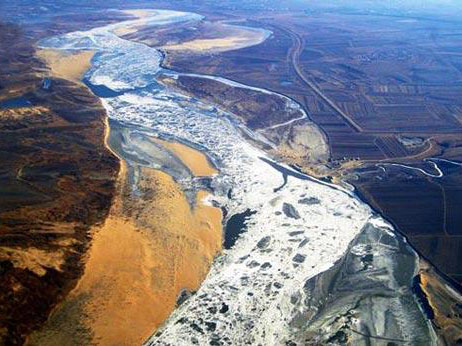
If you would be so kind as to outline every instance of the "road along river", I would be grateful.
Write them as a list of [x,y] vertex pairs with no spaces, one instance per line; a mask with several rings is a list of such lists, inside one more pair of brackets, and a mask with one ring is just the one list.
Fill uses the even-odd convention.
[[[204,201],[227,210],[227,217],[250,210],[256,212],[247,217],[247,228],[231,249],[225,250],[216,258],[210,271],[198,291],[179,306],[156,334],[145,342],[149,345],[222,345],[226,344],[281,345],[314,342],[324,343],[346,335],[357,345],[367,344],[371,337],[388,342],[394,340],[403,344],[435,344],[436,336],[411,290],[412,281],[418,270],[418,255],[394,232],[392,227],[350,192],[295,175],[285,175],[286,182],[280,189],[285,173],[268,162],[274,162],[268,154],[251,144],[232,120],[232,115],[168,89],[157,82],[162,56],[156,49],[119,38],[114,32],[119,27],[137,25],[136,20],[81,32],[76,32],[45,40],[40,44],[45,48],[75,50],[91,50],[96,52],[86,78],[92,85],[103,86],[115,92],[111,96],[101,98],[112,124],[125,129],[128,140],[122,142],[126,160],[142,167],[168,170],[151,152],[140,138],[156,137],[165,140],[174,140],[200,150],[207,156],[219,172],[207,181],[207,188],[212,192]],[[203,18],[196,14],[167,11],[152,11],[142,24],[163,26],[183,21],[199,21]],[[186,191],[201,186],[204,182],[173,169],[170,173]],[[132,190],[135,194],[140,180],[139,171],[132,174]],[[329,298],[336,297],[336,304],[327,305]]]

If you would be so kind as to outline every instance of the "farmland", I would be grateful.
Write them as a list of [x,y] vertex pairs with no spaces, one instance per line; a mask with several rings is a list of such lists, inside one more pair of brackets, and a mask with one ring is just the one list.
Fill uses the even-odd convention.
[[214,54],[179,54],[167,51],[166,65],[176,71],[222,76],[238,82],[275,91],[296,100],[306,111],[311,121],[318,125],[328,140],[330,158],[315,168],[308,162],[286,160],[301,169],[318,175],[342,178],[352,183],[369,203],[393,222],[405,234],[421,253],[454,279],[460,282],[462,272],[452,264],[458,263],[461,243],[457,235],[461,220],[456,211],[462,206],[456,190],[461,178],[460,166],[446,172],[444,178],[437,178],[397,166],[377,167],[381,163],[403,164],[432,171],[432,165],[423,163],[425,159],[434,157],[462,162],[462,100],[459,96],[462,89],[462,52],[459,44],[462,33],[462,24],[449,19],[344,13],[339,10],[326,13],[321,11],[310,14],[292,13],[255,12],[251,15],[237,11],[232,12],[235,21],[244,21],[244,25],[263,28],[272,32],[271,38],[256,46]]

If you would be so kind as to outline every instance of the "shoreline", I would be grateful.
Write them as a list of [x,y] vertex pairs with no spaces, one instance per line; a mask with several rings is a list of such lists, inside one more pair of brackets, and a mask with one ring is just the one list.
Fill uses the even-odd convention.
[[192,148],[182,143],[176,141],[172,141],[164,140],[158,138],[154,138],[153,141],[164,147],[168,150],[188,167],[192,174],[197,177],[203,176],[206,177],[212,177],[218,174],[218,170],[214,167],[209,159],[206,154],[197,149]]
[[95,54],[95,51],[89,50],[71,51],[73,52],[56,49],[52,49],[36,48],[35,55],[45,63],[48,67],[50,76],[57,78],[62,78],[78,84],[83,85],[82,79],[84,75],[91,67],[91,61]]
[[[120,165],[115,196],[108,216],[101,224],[92,228],[92,240],[84,261],[85,267],[83,274],[73,289],[55,309],[43,327],[31,335],[31,344],[52,345],[58,341],[63,344],[76,342],[75,336],[85,341],[109,344],[123,340],[129,344],[144,342],[166,321],[175,307],[181,292],[192,292],[198,289],[212,264],[213,260],[222,249],[222,210],[204,203],[210,192],[197,190],[196,205],[192,210],[180,187],[168,174],[149,168],[140,168],[139,186],[144,195],[151,195],[151,189],[156,197],[130,196],[131,187],[128,177],[128,162],[108,144],[111,133],[109,117],[105,118],[106,129],[104,139],[107,148],[119,159]],[[128,282],[133,282],[128,287],[124,284]]]

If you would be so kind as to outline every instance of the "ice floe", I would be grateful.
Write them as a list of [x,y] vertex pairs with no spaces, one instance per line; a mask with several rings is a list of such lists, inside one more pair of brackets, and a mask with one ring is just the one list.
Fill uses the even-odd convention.
[[[98,51],[87,77],[93,84],[102,84],[114,90],[123,91],[122,95],[102,99],[111,120],[137,127],[155,136],[172,138],[195,145],[205,151],[221,172],[211,180],[214,196],[208,197],[209,201],[224,207],[230,216],[248,209],[255,212],[247,220],[247,229],[231,249],[227,250],[217,259],[201,288],[173,313],[160,332],[146,342],[150,345],[212,345],[231,344],[274,345],[285,344],[291,333],[290,322],[294,312],[289,300],[301,291],[308,280],[332,267],[347,251],[350,244],[368,223],[391,230],[391,226],[373,214],[370,208],[354,196],[352,192],[299,174],[287,175],[288,167],[274,163],[266,153],[251,145],[230,115],[167,89],[156,82],[155,77],[160,68],[161,53],[142,44],[123,40],[112,33],[115,25],[86,32],[77,32],[43,41],[42,46],[65,49],[92,49]],[[149,21],[156,25],[156,15],[162,25],[180,20],[199,20],[201,16],[157,11]],[[352,251],[360,255],[365,251],[363,244]],[[231,85],[243,86],[231,81],[226,82]],[[144,148],[140,144],[137,149],[138,154]],[[150,155],[143,155],[146,161]]]

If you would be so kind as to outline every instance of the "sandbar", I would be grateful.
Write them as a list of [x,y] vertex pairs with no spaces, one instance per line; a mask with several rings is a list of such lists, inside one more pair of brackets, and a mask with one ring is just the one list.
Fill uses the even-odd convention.
[[50,70],[52,76],[69,80],[80,83],[82,78],[85,73],[91,66],[91,60],[95,53],[92,51],[87,51],[71,52],[59,50],[47,49],[41,49],[36,52],[38,57],[45,61]]
[[210,163],[206,155],[199,151],[183,144],[176,142],[172,142],[159,139],[155,138],[154,141],[159,144],[163,146],[169,150],[183,162],[195,176],[212,176],[218,173],[218,172]]
[[217,37],[202,37],[174,44],[168,44],[163,46],[162,48],[168,51],[185,51],[195,53],[216,53],[245,48],[262,43],[267,38],[269,33],[263,30],[255,30],[257,29],[241,26],[217,23],[212,23],[207,26],[208,30],[212,30]]

